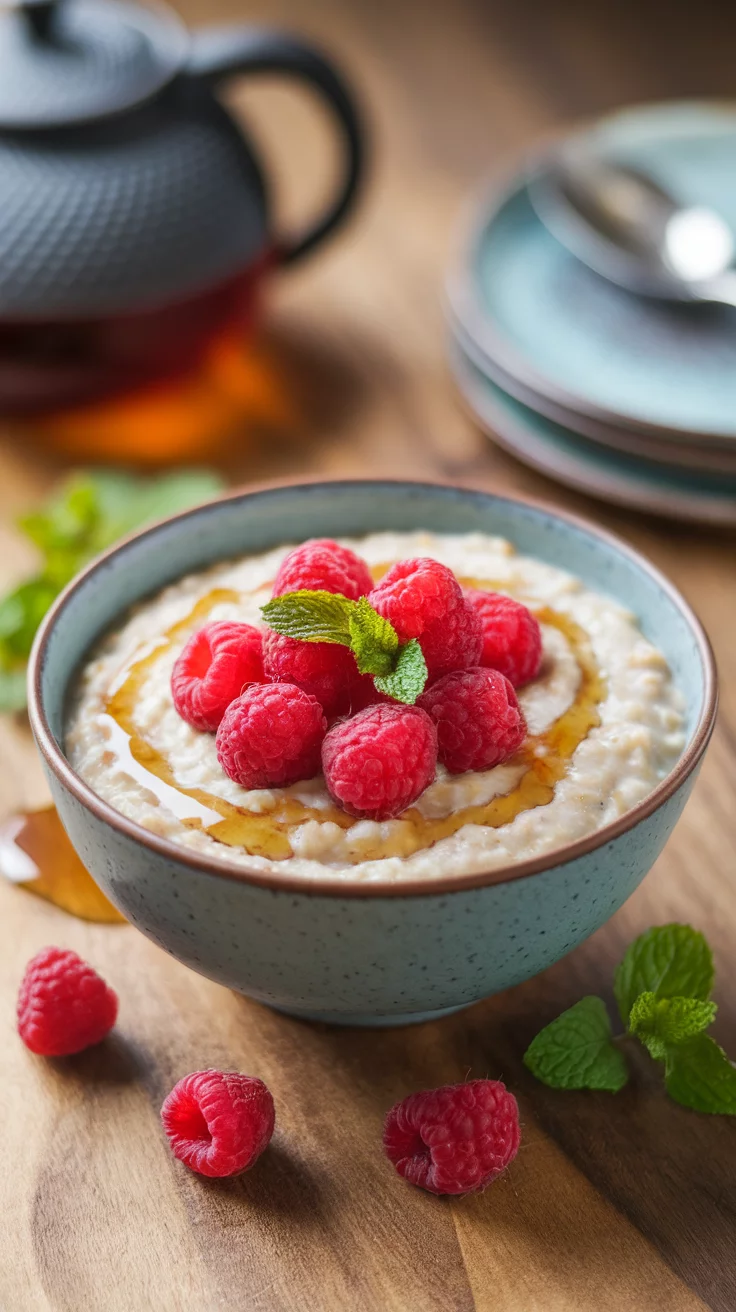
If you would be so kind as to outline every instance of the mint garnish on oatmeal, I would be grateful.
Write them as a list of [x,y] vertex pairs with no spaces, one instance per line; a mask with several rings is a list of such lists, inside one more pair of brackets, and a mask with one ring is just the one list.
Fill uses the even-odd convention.
[[539,1080],[553,1088],[619,1091],[628,1081],[628,1067],[618,1044],[626,1038],[639,1039],[654,1060],[664,1063],[666,1091],[674,1101],[697,1111],[736,1115],[736,1068],[718,1044],[705,1031],[716,1017],[716,1004],[709,1000],[714,980],[713,955],[703,935],[688,925],[673,924],[651,928],[630,945],[614,976],[614,992],[626,1032],[614,1037],[605,1003],[598,997],[588,996],[567,1010],[538,1034],[525,1053],[524,1063]]
[[419,643],[415,638],[402,645],[393,626],[376,612],[364,596],[354,601],[341,595],[324,591],[301,590],[273,598],[261,608],[264,620],[278,634],[300,641],[340,644],[349,648],[354,654],[359,673],[371,675],[378,690],[405,704],[413,705],[424,689],[427,678],[427,666]]

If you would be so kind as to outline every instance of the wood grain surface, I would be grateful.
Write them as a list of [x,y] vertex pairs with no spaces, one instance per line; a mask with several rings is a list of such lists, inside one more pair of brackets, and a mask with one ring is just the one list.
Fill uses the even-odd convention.
[[[611,995],[611,971],[630,938],[653,923],[682,918],[707,931],[717,960],[718,1038],[735,1054],[736,642],[734,537],[612,511],[559,490],[494,450],[458,406],[444,363],[439,283],[462,198],[483,174],[554,126],[631,100],[733,92],[736,14],[713,2],[690,6],[626,3],[606,7],[502,0],[257,0],[189,0],[180,7],[188,21],[254,19],[298,27],[336,52],[355,79],[370,117],[374,140],[372,177],[359,220],[332,248],[276,287],[258,348],[269,377],[280,379],[277,404],[263,407],[228,456],[229,474],[241,480],[307,473],[427,475],[541,495],[593,516],[647,552],[695,604],[715,643],[724,688],[719,726],[694,796],[663,857],[634,897],[594,938],[540,978],[446,1021],[388,1033],[329,1030],[281,1017],[190,973],[128,927],[87,925],[16,889],[0,886],[2,1106],[0,1309],[4,1312],[261,1312],[471,1312],[654,1312],[736,1308],[736,1123],[686,1112],[665,1100],[654,1068],[642,1057],[630,1087],[618,1095],[552,1092],[533,1082],[520,1059],[537,1028],[587,991]],[[380,1154],[381,1119],[393,1101],[416,1089],[468,1076],[504,1077],[521,1100],[524,1144],[510,1171],[482,1196],[449,1202],[414,1191],[397,1177]],[[272,1146],[250,1175],[233,1183],[202,1182],[171,1159],[157,1115],[164,1094],[182,1074],[210,1064],[263,1076],[275,1094],[279,1126]],[[96,1051],[62,1062],[34,1060],[14,1036],[14,996],[27,957],[49,941],[73,947],[102,969],[123,1000],[117,1035]],[[288,179],[281,199],[285,216],[301,213],[327,183],[322,119],[290,91],[265,85],[232,92]],[[12,516],[53,483],[65,466],[8,434],[0,444],[0,568],[6,581],[20,576],[32,560],[11,529]],[[46,800],[39,768],[23,722],[1,724],[2,811]]]

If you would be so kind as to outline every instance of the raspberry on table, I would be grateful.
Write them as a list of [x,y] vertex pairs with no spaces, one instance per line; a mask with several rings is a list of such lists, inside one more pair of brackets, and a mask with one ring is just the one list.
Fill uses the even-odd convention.
[[326,735],[322,748],[322,765],[328,790],[333,799],[348,813],[356,817],[384,820],[398,816],[412,804],[432,781],[436,772],[437,738],[433,722],[422,709],[395,703],[371,705],[348,720],[338,722]]
[[286,785],[314,777],[320,771],[320,752],[327,725],[323,709],[319,702],[294,684],[281,683],[253,684],[229,705],[217,730],[216,745],[218,759],[225,773],[244,788],[253,789]]
[[162,1123],[174,1155],[192,1170],[207,1177],[226,1177],[241,1173],[251,1167],[270,1142],[275,1125],[275,1110],[272,1096],[266,1085],[258,1078],[236,1073],[206,1070],[188,1074],[177,1083],[168,1095],[161,1108]]
[[481,620],[483,639],[482,653],[477,663],[501,671],[516,688],[535,678],[539,672],[542,659],[542,637],[539,622],[525,605],[504,594],[466,588],[464,595]]
[[340,594],[352,600],[356,600],[369,592],[373,586],[373,579],[365,562],[354,552],[330,539],[313,539],[302,544],[289,553],[281,564],[272,591],[274,597],[301,590],[321,590]]
[[318,700],[328,717],[350,713],[357,705],[363,705],[375,690],[372,679],[359,674],[354,656],[349,648],[337,644],[300,641],[269,630],[264,635],[264,666],[266,677],[271,681],[293,683]]
[[413,1094],[396,1104],[387,1114],[383,1136],[384,1150],[399,1174],[409,1182],[435,1194],[458,1195],[482,1190],[506,1168],[516,1155],[520,1141],[517,1101],[500,1081],[480,1079]]
[[45,1056],[62,1056],[74,1054],[100,1042],[114,1026],[118,1009],[118,996],[96,972],[73,951],[52,946],[39,951],[28,964],[20,987],[17,1004],[18,1031],[25,1045],[34,1053]]
[[184,720],[199,730],[215,732],[227,707],[242,691],[247,684],[264,681],[261,631],[250,624],[222,620],[209,623],[190,637],[174,666],[171,678],[171,689],[175,709]]
[[488,770],[511,757],[521,745],[526,735],[526,724],[514,690],[509,680],[497,670],[478,668],[449,673],[423,693],[418,703],[431,717],[437,729],[439,759],[451,773]]
[[474,610],[465,600],[460,585],[451,570],[431,558],[414,558],[399,562],[390,569],[369,595],[370,604],[396,628],[401,643],[417,637],[423,650],[430,681],[453,669],[466,668],[479,662],[482,646],[482,629]]

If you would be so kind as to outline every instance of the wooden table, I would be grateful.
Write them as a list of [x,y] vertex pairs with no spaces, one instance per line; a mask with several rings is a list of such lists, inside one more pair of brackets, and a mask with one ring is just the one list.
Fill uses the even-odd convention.
[[[736,1308],[736,1124],[683,1111],[664,1098],[657,1076],[643,1058],[632,1086],[618,1095],[552,1092],[535,1083],[520,1062],[525,1046],[541,1024],[588,991],[611,997],[611,970],[631,937],[653,923],[686,919],[707,932],[717,957],[718,1038],[736,1055],[734,848],[736,841],[736,636],[733,623],[736,554],[732,537],[616,513],[555,488],[498,453],[462,413],[445,370],[438,287],[460,201],[481,174],[555,124],[635,99],[733,92],[736,14],[714,5],[646,7],[630,0],[596,19],[596,6],[525,4],[519,0],[271,0],[256,0],[247,14],[302,28],[341,56],[369,106],[375,138],[373,177],[358,223],[327,254],[285,279],[275,295],[263,348],[284,379],[287,412],[252,426],[251,444],[231,457],[231,472],[244,479],[303,473],[428,475],[545,496],[594,516],[646,551],[695,603],[716,645],[723,683],[723,707],[715,740],[685,817],[647,882],[601,932],[544,976],[442,1023],[384,1034],[330,1030],[285,1019],[188,972],[128,927],[86,925],[15,889],[0,887],[3,1085],[0,1302],[3,1312],[201,1312],[254,1310],[587,1312]],[[448,1203],[409,1188],[388,1167],[379,1148],[382,1117],[393,1101],[414,1090],[469,1075],[506,1078],[522,1104],[523,1146],[510,1172],[483,1196]],[[253,1173],[236,1182],[202,1182],[172,1160],[159,1128],[161,1098],[182,1074],[209,1065],[241,1069],[265,1077],[277,1101],[279,1128],[273,1145]],[[102,968],[123,999],[119,1030],[111,1044],[68,1063],[44,1063],[25,1052],[13,1032],[13,998],[26,959],[48,941],[72,946]],[[299,202],[320,189],[321,124],[292,94],[263,87],[242,96],[268,143],[301,172]],[[62,466],[9,439],[0,448],[3,573],[15,578],[31,561],[9,526],[11,515],[57,478]],[[26,727],[6,722],[1,729],[3,809],[43,800],[44,791]],[[240,18],[239,0],[188,0],[182,11],[192,20]]]

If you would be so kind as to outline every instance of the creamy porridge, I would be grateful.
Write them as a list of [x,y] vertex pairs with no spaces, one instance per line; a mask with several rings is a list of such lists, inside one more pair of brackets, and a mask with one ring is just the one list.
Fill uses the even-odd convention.
[[432,556],[451,568],[464,584],[509,593],[535,612],[542,626],[544,658],[539,677],[518,691],[529,735],[513,759],[488,771],[452,776],[439,765],[436,779],[404,816],[386,821],[354,820],[332,803],[321,777],[285,788],[246,791],[226,776],[217,761],[214,736],[194,730],[174,710],[170,689],[171,668],[190,634],[210,620],[232,619],[259,624],[272,581],[289,546],[188,576],[137,608],[118,631],[101,642],[82,674],[67,732],[66,747],[71,764],[100,796],[128,818],[192,851],[227,862],[309,876],[329,875],[368,881],[474,873],[539,855],[591,833],[640,802],[673,767],[684,746],[683,702],[670,677],[665,659],[642,635],[633,616],[610,598],[591,592],[567,572],[519,554],[504,540],[479,534],[443,536],[418,532],[377,534],[349,542],[379,577],[392,562],[412,556]]

